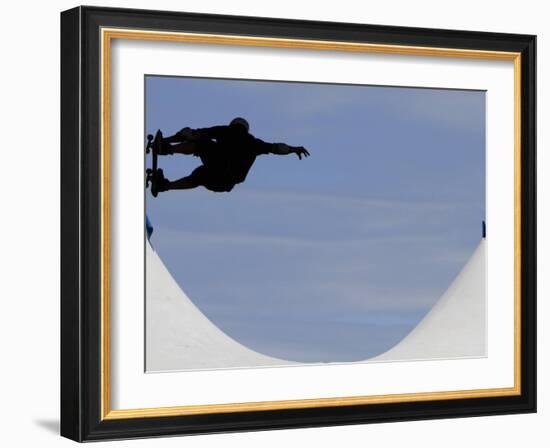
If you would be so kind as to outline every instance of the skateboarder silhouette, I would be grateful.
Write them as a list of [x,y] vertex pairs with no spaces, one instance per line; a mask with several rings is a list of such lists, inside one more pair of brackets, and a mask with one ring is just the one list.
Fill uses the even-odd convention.
[[199,157],[203,164],[196,168],[190,175],[177,180],[171,181],[165,178],[162,169],[155,167],[152,177],[151,191],[154,196],[163,191],[191,189],[201,186],[215,192],[230,192],[235,185],[244,181],[257,156],[264,154],[274,154],[281,155],[296,154],[300,160],[311,155],[303,146],[292,146],[282,143],[267,143],[250,134],[248,122],[244,118],[238,117],[231,121],[229,125],[224,125],[198,129],[184,128],[172,136],[163,138],[161,132],[156,132],[154,157],[159,155],[184,154]]

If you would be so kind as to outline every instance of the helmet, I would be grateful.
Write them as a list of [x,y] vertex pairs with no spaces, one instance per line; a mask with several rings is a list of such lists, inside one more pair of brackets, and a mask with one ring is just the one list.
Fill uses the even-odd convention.
[[246,119],[245,119],[241,117],[236,117],[230,122],[230,126],[234,126],[236,125],[241,126],[245,128],[248,133],[249,129],[249,125]]

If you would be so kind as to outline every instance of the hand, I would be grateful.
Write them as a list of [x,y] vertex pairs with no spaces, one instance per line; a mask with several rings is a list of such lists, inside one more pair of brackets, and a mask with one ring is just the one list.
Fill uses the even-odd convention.
[[295,150],[294,151],[300,160],[302,159],[302,155],[305,158],[310,156],[310,153],[303,147],[302,146],[295,148]]

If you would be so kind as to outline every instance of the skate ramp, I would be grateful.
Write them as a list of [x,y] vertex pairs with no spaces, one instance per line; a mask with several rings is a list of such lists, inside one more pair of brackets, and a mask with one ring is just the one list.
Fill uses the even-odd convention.
[[182,290],[168,271],[147,240],[146,248],[146,372],[177,370],[272,366],[294,364],[293,362],[281,360],[260,354],[245,347],[220,330],[196,307]]
[[486,240],[482,239],[474,253],[447,290],[434,306],[413,330],[394,347],[382,354],[370,359],[370,361],[411,360],[471,357],[481,357],[487,355],[486,344]]
[[[200,311],[180,288],[148,241],[146,241],[146,368],[147,372],[202,369],[283,366],[304,364],[270,357],[247,348],[223,332]],[[371,362],[466,357],[480,357],[486,355],[485,248],[483,239],[470,259],[442,297],[413,330],[394,347],[380,355],[360,362]]]

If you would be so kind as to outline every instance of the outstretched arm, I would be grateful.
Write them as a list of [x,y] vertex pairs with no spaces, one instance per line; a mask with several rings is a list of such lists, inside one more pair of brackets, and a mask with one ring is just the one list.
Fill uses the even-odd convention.
[[310,156],[310,152],[302,146],[291,146],[284,143],[272,143],[269,153],[280,155],[296,154],[301,161],[303,155],[304,158]]

